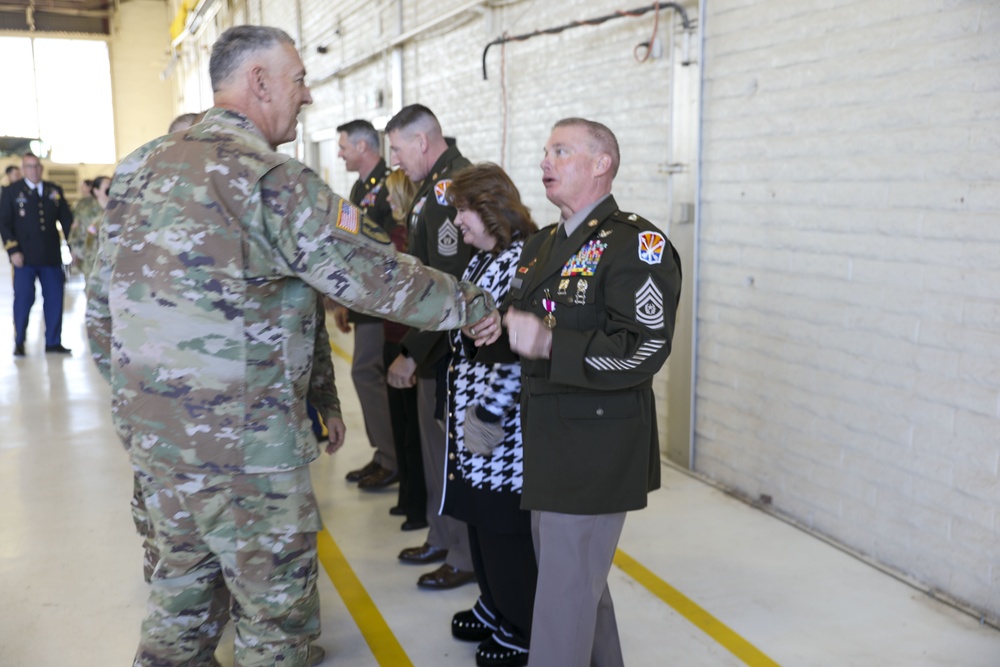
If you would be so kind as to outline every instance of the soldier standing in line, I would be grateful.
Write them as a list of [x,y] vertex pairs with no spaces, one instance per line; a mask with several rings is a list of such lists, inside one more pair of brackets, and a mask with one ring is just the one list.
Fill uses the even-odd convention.
[[23,179],[3,189],[0,199],[0,235],[13,267],[14,299],[13,308],[15,331],[15,356],[24,356],[26,336],[30,312],[35,300],[35,281],[41,285],[45,326],[46,352],[68,354],[72,351],[62,345],[61,336],[65,279],[61,250],[62,239],[57,225],[61,223],[63,234],[68,237],[73,221],[73,216],[60,186],[51,182],[42,180],[43,167],[38,157],[27,152],[22,159]]
[[480,344],[494,341],[500,332],[492,299],[477,289],[395,252],[387,235],[331,190],[307,167],[274,148],[295,139],[298,113],[311,99],[302,62],[289,35],[273,27],[239,26],[226,30],[213,46],[209,65],[215,104],[203,121],[180,133],[159,137],[123,159],[115,173],[96,266],[88,286],[87,330],[95,360],[112,387],[112,418],[141,480],[160,553],[135,662],[139,667],[212,664],[217,637],[200,632],[218,602],[217,587],[225,585],[232,597],[231,617],[236,625],[235,661],[241,666],[302,666],[320,661],[322,652],[309,647],[320,633],[316,533],[322,526],[307,467],[319,452],[304,408],[314,368],[318,291],[350,307],[429,329],[461,327]]
[[[471,582],[474,578],[467,528],[463,522],[440,513],[444,484],[446,436],[443,426],[450,348],[447,333],[412,330],[402,340],[403,353],[392,363],[388,372],[389,382],[394,387],[411,387],[416,376],[417,393],[427,499],[428,537],[422,546],[403,549],[398,558],[407,563],[422,564],[445,560],[439,568],[418,578],[418,586],[429,589],[449,589]],[[385,126],[393,159],[413,182],[420,183],[409,214],[410,237],[408,251],[427,265],[458,277],[464,273],[472,250],[462,239],[455,222],[457,211],[446,199],[447,190],[455,173],[470,164],[455,146],[449,145],[434,114],[425,106],[415,104],[404,107]]]
[[524,453],[522,508],[531,510],[538,574],[532,621],[529,664],[535,667],[622,667],[623,659],[607,578],[628,511],[646,507],[647,493],[660,486],[660,468],[652,380],[670,352],[681,279],[679,258],[667,238],[651,222],[620,210],[610,190],[620,162],[618,142],[607,126],[578,117],[557,122],[545,147],[541,165],[547,198],[560,209],[561,222],[533,236],[526,244],[507,300],[510,307],[504,319],[511,348],[520,355],[522,371],[521,418]]
[[5,169],[5,173],[8,182],[7,185],[9,186],[21,180],[22,180],[22,173],[20,168],[15,165],[8,165]]
[[[372,460],[360,469],[348,471],[346,480],[358,483],[359,488],[369,490],[383,488],[399,480],[386,384],[386,370],[383,358],[384,338],[382,320],[355,312],[338,305],[333,312],[336,324],[343,333],[350,333],[350,323],[354,324],[354,345],[351,374],[361,407],[367,436],[370,444],[375,450]],[[380,153],[380,143],[378,133],[369,121],[355,120],[339,126],[339,155],[344,161],[348,171],[358,173],[359,178],[351,189],[350,200],[389,235],[395,225],[384,182],[390,171]]]

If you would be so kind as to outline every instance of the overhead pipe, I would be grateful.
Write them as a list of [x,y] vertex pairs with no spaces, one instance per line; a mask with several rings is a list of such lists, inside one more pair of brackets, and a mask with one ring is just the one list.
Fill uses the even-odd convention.
[[[492,46],[499,45],[514,41],[523,41],[537,36],[560,33],[566,30],[577,27],[598,25],[613,19],[625,17],[636,17],[661,8],[672,8],[680,14],[684,31],[690,31],[692,27],[686,11],[683,6],[673,2],[657,3],[652,5],[632,10],[621,10],[608,15],[592,19],[579,20],[557,27],[539,30],[533,32],[515,36],[507,36],[499,38],[486,45],[483,52],[482,59],[483,79],[487,80],[486,58],[489,50]],[[686,58],[682,65],[690,65],[690,60]]]
[[314,82],[310,83],[311,86],[318,86],[341,76],[382,55],[391,48],[401,46],[415,37],[457,16],[482,6],[486,0],[475,0],[441,15],[424,24],[393,38],[380,47],[357,57],[343,64],[329,74]]

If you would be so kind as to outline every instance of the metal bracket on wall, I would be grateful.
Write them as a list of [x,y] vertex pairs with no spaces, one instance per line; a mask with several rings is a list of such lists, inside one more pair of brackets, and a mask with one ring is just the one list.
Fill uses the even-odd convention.
[[685,163],[669,163],[659,165],[659,173],[676,174],[685,173],[688,169],[688,165]]

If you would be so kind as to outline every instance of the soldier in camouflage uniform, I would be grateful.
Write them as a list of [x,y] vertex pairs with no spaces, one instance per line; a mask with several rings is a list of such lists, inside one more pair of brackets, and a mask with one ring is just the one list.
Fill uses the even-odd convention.
[[474,287],[396,253],[387,235],[351,204],[334,194],[313,171],[274,148],[295,138],[298,111],[311,101],[303,66],[289,35],[273,28],[242,26],[227,30],[214,45],[209,66],[216,104],[193,128],[156,139],[122,160],[114,177],[96,265],[88,287],[87,329],[95,361],[112,386],[112,418],[141,480],[162,557],[150,587],[150,603],[134,665],[211,665],[216,636],[201,629],[219,603],[218,589],[224,584],[232,597],[230,614],[236,626],[235,664],[299,667],[310,663],[310,642],[319,636],[316,539],[321,523],[307,468],[319,451],[304,408],[308,392],[313,399],[323,388],[310,385],[316,349],[317,290],[354,309],[429,329],[462,327],[480,343],[492,342],[500,334],[493,300]]
[[91,196],[80,199],[73,209],[74,224],[67,240],[73,255],[74,261],[86,280],[92,268],[97,245],[97,232],[102,221],[107,200],[110,183],[110,178],[106,176],[98,176],[92,181]]

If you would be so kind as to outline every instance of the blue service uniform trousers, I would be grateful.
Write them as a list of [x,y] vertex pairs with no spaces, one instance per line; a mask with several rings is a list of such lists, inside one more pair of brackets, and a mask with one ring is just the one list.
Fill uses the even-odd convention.
[[26,265],[20,268],[14,267],[13,272],[15,345],[24,345],[30,312],[35,300],[35,280],[40,281],[43,299],[43,309],[45,325],[46,347],[52,347],[61,345],[61,328],[62,324],[65,275],[62,267],[58,265],[45,266],[35,265]]

